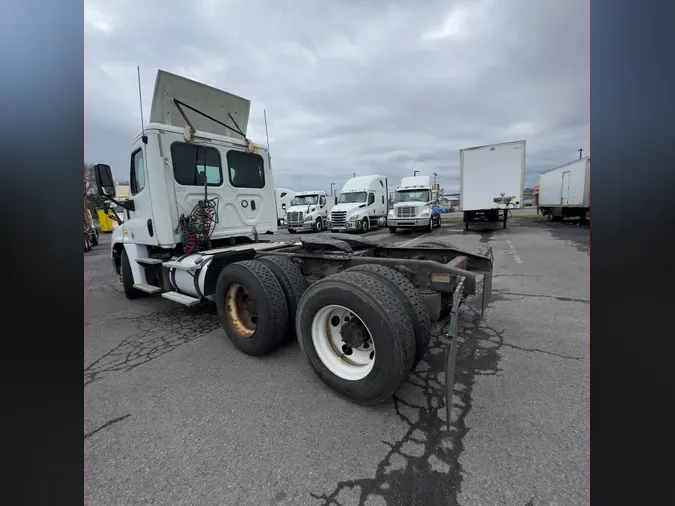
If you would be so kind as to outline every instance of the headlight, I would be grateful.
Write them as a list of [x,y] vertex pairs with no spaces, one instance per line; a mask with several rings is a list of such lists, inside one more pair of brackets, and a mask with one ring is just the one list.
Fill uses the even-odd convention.
[[349,218],[351,220],[358,220],[359,216],[358,212],[357,214],[354,215]]
[[391,218],[395,217],[395,214],[393,209],[388,212],[388,217],[393,217]]
[[304,220],[306,222],[308,222],[313,221],[313,217],[311,216],[306,216]]
[[420,215],[420,217],[428,217],[430,214],[431,213],[427,210],[423,211]]

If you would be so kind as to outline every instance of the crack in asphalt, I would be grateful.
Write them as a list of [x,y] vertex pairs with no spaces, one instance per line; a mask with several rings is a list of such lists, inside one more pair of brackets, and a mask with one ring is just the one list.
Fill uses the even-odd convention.
[[85,440],[102,430],[131,416],[131,414],[128,414],[123,416],[110,420],[94,430],[89,432],[84,435]]
[[[479,325],[480,319],[476,312],[460,311],[458,349],[451,432],[446,432],[445,383],[445,352],[449,341],[445,334],[447,319],[435,325],[429,349],[424,359],[412,373],[393,398],[395,413],[409,427],[403,436],[393,443],[382,441],[390,449],[377,466],[375,477],[341,481],[328,493],[310,495],[325,506],[355,504],[421,505],[442,504],[453,506],[457,505],[464,473],[459,459],[464,449],[464,439],[469,431],[465,419],[471,409],[473,385],[476,377],[499,374],[499,344],[490,339],[503,334],[489,327]],[[496,346],[484,347],[488,341]]]
[[147,315],[132,316],[118,319],[134,322],[137,326],[138,331],[124,339],[119,344],[84,368],[84,382],[85,386],[90,384],[113,372],[127,372],[174,350],[183,345],[195,341],[220,327],[217,315],[211,305],[206,304],[189,308],[172,308]]

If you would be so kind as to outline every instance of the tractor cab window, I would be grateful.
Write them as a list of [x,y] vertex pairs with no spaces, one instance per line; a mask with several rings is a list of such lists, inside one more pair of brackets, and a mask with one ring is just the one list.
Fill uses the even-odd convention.
[[130,174],[130,191],[133,196],[141,192],[145,186],[145,172],[143,152],[140,148],[132,154]]
[[243,152],[243,151],[230,150],[227,154],[228,171],[230,182],[233,187],[261,189],[265,187],[264,163],[263,158],[259,154]]
[[204,186],[205,181],[208,186],[220,186],[222,183],[222,172],[220,152],[216,148],[180,142],[174,142],[171,146],[171,152],[173,163],[174,178],[177,183],[186,186]]
[[374,203],[375,201],[375,197],[373,193],[369,193],[368,198],[368,205],[370,205]]

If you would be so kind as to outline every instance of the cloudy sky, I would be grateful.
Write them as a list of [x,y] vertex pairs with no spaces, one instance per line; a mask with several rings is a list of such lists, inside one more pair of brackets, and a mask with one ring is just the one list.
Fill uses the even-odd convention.
[[453,1],[371,0],[291,1],[176,0],[86,0],[85,5],[85,82],[86,160],[91,163],[109,163],[118,179],[128,179],[130,144],[140,127],[136,65],[141,67],[146,120],[158,67],[252,100],[248,136],[256,142],[265,143],[263,110],[267,111],[275,186],[296,189],[328,189],[333,181],[338,189],[353,174],[384,174],[394,181],[419,169],[424,174],[438,173],[438,181],[447,191],[459,188],[459,148],[525,139],[527,143],[526,187],[536,183],[538,173],[577,158],[580,147],[589,154],[589,0],[457,0]]

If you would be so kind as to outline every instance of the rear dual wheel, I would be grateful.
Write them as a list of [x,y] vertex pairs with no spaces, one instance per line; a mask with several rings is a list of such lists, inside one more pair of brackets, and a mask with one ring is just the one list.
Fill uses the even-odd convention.
[[313,284],[307,289],[298,306],[296,330],[306,356],[315,372],[326,385],[355,403],[366,405],[377,404],[391,397],[412,370],[417,358],[416,329],[404,298],[396,286],[377,273],[363,266],[330,276]]
[[287,258],[269,255],[256,260],[241,261],[229,265],[220,272],[215,292],[217,309],[221,325],[230,341],[239,349],[248,355],[257,356],[269,353],[275,349],[290,336],[294,335],[295,313],[299,301],[307,286],[307,282],[296,265]]

